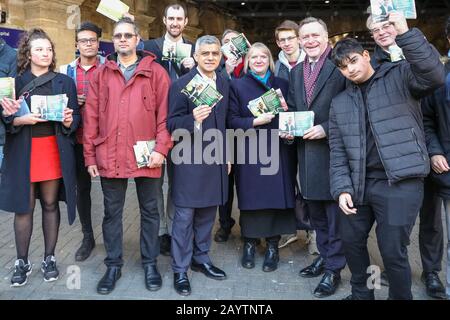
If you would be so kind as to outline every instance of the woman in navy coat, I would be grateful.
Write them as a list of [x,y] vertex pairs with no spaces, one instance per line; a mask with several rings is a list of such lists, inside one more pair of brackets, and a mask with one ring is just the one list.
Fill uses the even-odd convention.
[[[256,165],[249,162],[250,156],[248,139],[244,146],[236,145],[237,162],[235,166],[236,187],[240,212],[240,224],[245,243],[241,262],[244,268],[253,268],[256,242],[257,238],[262,237],[266,238],[267,247],[263,267],[263,271],[269,272],[277,269],[279,259],[278,250],[278,244],[281,234],[296,233],[296,224],[294,212],[295,202],[296,158],[295,148],[278,137],[278,133],[276,130],[276,149],[271,151],[271,133],[278,128],[278,117],[267,113],[255,118],[248,108],[249,101],[259,97],[271,88],[280,89],[285,97],[288,90],[288,83],[284,80],[273,75],[274,65],[272,56],[268,48],[263,43],[254,43],[248,52],[245,61],[245,70],[246,74],[243,78],[232,80],[230,84],[230,103],[228,117],[228,126],[233,129],[255,129],[259,148],[261,143],[262,135],[267,134],[267,151],[262,153],[272,157],[272,164],[263,164],[259,156]],[[278,156],[278,170],[273,174],[263,175],[261,169],[275,165]],[[240,164],[239,156],[245,154],[245,164]]]
[[[80,120],[77,103],[76,88],[73,80],[64,75],[53,73],[55,66],[54,44],[42,29],[33,29],[23,35],[18,50],[18,76],[16,80],[16,91],[18,95],[26,85],[41,76],[47,80],[43,85],[31,87],[23,97],[31,108],[31,95],[48,95],[67,94],[69,104],[63,109],[62,122],[44,120],[40,114],[18,114],[3,118],[7,128],[5,148],[5,156],[2,167],[2,176],[0,190],[0,209],[15,213],[14,226],[17,255],[14,272],[11,281],[11,286],[21,286],[26,284],[28,276],[32,270],[32,265],[28,258],[29,248],[33,225],[33,214],[36,198],[40,199],[42,210],[42,220],[45,248],[44,259],[41,265],[45,282],[57,280],[59,274],[56,264],[55,251],[60,221],[59,200],[66,200],[70,224],[74,222],[75,214],[76,193],[75,174],[74,140],[73,133],[76,129]],[[2,100],[2,104],[12,104],[17,106],[19,102]]]

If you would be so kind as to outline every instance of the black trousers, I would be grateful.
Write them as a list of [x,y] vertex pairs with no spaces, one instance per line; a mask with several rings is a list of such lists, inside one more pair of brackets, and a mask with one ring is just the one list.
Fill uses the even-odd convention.
[[339,275],[346,264],[345,256],[342,247],[342,242],[339,227],[339,215],[341,211],[337,203],[333,201],[314,201],[308,200],[307,204],[311,225],[316,232],[316,236],[317,246],[321,256],[325,259],[325,269]]
[[75,147],[76,167],[77,189],[77,209],[80,221],[82,227],[82,231],[84,236],[89,236],[93,237],[93,233],[91,213],[91,177],[87,170],[85,166],[83,151],[83,144],[76,144]]
[[233,165],[230,174],[228,175],[229,181],[228,197],[228,201],[223,206],[219,206],[219,220],[221,228],[227,231],[228,232],[230,232],[232,227],[234,226],[235,222],[231,215],[232,214],[234,195],[234,168]]
[[419,238],[419,247],[423,270],[425,272],[437,272],[441,271],[441,264],[443,256],[443,250],[444,242],[442,216],[442,198],[439,197],[437,193],[437,187],[430,178],[426,178],[424,186],[424,197],[422,207],[420,211]]
[[[104,203],[105,213],[102,226],[105,247],[107,255],[104,261],[107,266],[123,266],[122,254],[123,236],[123,225],[122,221],[125,198],[128,183],[128,179],[102,178],[101,177],[101,184],[104,196]],[[159,185],[158,179],[141,177],[135,178],[136,188],[141,217],[140,245],[142,262],[143,265],[152,264],[156,264],[156,259],[159,253],[159,245],[158,232],[160,223],[157,202],[157,189]]]
[[350,215],[341,214],[340,225],[345,254],[349,268],[352,274],[351,278],[352,292],[353,297],[357,299],[374,299],[373,289],[366,283],[370,274],[369,268],[370,260],[367,245],[367,240],[370,231],[375,221],[377,222],[376,231],[378,244],[389,282],[389,299],[412,299],[411,286],[411,271],[408,259],[407,248],[409,244],[410,235],[423,200],[423,179],[408,179],[389,186],[387,180],[367,179],[365,185],[364,205],[357,206],[357,213]]

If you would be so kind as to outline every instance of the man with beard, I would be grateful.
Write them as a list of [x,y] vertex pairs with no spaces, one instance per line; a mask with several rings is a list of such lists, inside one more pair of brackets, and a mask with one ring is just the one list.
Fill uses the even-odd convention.
[[[166,125],[168,103],[169,77],[162,67],[154,61],[155,55],[136,50],[140,39],[136,25],[130,18],[123,18],[116,23],[113,32],[113,41],[116,52],[108,56],[107,61],[95,72],[91,81],[83,119],[84,130],[83,135],[85,163],[91,176],[100,178],[104,199],[103,235],[107,257],[104,261],[107,267],[107,271],[96,287],[99,294],[108,294],[114,290],[116,282],[121,276],[121,269],[123,265],[123,211],[129,178],[134,178],[141,217],[140,248],[146,288],[151,291],[159,290],[162,285],[162,278],[157,268],[159,216],[157,205],[158,190],[162,164],[172,145],[171,138]],[[136,163],[133,148],[137,141],[150,141],[155,139],[155,147],[151,153],[148,166],[139,169]]]

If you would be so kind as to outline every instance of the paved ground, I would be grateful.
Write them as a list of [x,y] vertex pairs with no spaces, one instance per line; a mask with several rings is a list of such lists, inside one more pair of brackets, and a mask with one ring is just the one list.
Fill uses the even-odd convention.
[[[39,268],[43,253],[43,238],[41,226],[41,214],[38,208],[35,213],[34,232],[29,256],[34,265],[34,269],[27,285],[19,288],[9,288],[15,256],[13,225],[13,215],[0,211],[0,299],[123,299],[202,300],[207,299],[216,300],[231,299],[241,300],[264,299],[274,300],[317,299],[311,294],[320,279],[305,279],[298,276],[299,269],[312,262],[315,257],[308,254],[304,238],[279,251],[281,258],[278,271],[266,273],[261,270],[265,247],[259,245],[255,269],[250,270],[242,268],[239,262],[242,243],[240,239],[238,226],[233,229],[233,235],[225,244],[212,242],[211,257],[215,264],[227,273],[228,279],[224,281],[216,281],[208,279],[202,274],[189,272],[192,288],[192,295],[188,297],[178,296],[172,286],[172,274],[169,257],[159,257],[158,265],[163,277],[163,288],[155,293],[145,290],[143,272],[140,262],[139,241],[139,224],[138,207],[134,184],[130,181],[124,216],[124,265],[121,277],[114,292],[106,297],[96,294],[96,284],[106,270],[103,261],[105,253],[101,231],[101,224],[103,213],[102,197],[99,181],[93,181],[93,222],[97,245],[91,257],[84,262],[76,264],[74,260],[74,254],[80,243],[82,236],[78,219],[73,226],[68,226],[66,213],[63,205],[62,220],[56,254],[58,265],[61,275],[57,282],[45,283]],[[413,272],[413,294],[415,299],[427,299],[420,281],[421,265],[418,249],[417,226],[413,232],[411,244],[409,248],[411,265]],[[350,293],[349,281],[350,274],[347,268],[342,273],[343,281],[336,294],[329,299],[341,299]],[[373,233],[370,238],[370,245],[374,264],[381,263]],[[375,293],[378,299],[387,299],[387,289],[383,287]],[[74,275],[80,270],[79,287]],[[239,215],[236,207],[232,215]],[[214,230],[219,226],[217,222]],[[442,272],[441,279],[445,279]]]

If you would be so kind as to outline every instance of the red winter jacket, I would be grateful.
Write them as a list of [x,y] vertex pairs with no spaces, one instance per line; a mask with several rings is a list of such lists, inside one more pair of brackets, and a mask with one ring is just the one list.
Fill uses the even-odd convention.
[[156,178],[161,176],[161,168],[144,168],[138,169],[134,153],[133,146],[138,141],[146,141],[156,139],[156,145],[154,150],[166,156],[173,145],[170,135],[166,127],[166,122],[168,107],[168,92],[170,84],[170,80],[165,70],[155,62],[155,55],[145,52],[137,52],[143,58],[139,63],[133,76],[127,83],[117,64],[117,54],[110,55],[105,64],[95,71],[88,93],[83,120],[84,133],[83,137],[85,166],[96,165],[101,177],[114,178],[123,178],[146,177]]

